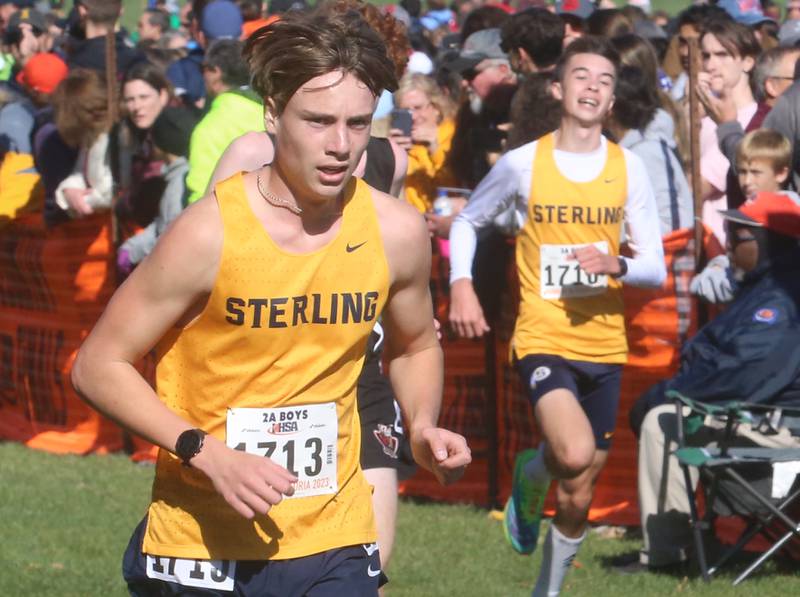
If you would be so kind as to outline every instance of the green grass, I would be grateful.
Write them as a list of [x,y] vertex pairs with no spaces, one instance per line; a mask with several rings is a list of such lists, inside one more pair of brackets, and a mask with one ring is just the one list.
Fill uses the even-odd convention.
[[[153,469],[133,464],[123,456],[58,456],[29,450],[15,444],[0,443],[0,520],[4,521],[0,538],[0,596],[102,596],[125,595],[120,569],[121,558],[131,532],[147,506]],[[389,574],[391,581],[387,597],[430,597],[458,595],[465,597],[521,597],[529,595],[540,556],[518,557],[505,545],[500,524],[489,517],[486,511],[472,507],[401,502],[397,543]],[[576,568],[571,571],[562,594],[593,597],[638,595],[767,596],[800,595],[800,576],[795,568],[770,566],[737,589],[730,588],[731,575],[723,576],[706,586],[695,577],[644,574],[623,577],[608,567],[609,558],[638,549],[636,539],[606,539],[592,533],[578,555]]]

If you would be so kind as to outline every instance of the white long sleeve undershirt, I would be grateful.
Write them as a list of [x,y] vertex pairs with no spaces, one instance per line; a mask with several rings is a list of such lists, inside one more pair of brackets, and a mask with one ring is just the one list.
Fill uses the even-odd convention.
[[[493,219],[513,205],[519,222],[523,222],[527,217],[527,204],[530,193],[531,178],[537,142],[535,141],[505,153],[472,193],[469,203],[453,222],[450,234],[450,249],[451,283],[462,278],[472,278],[472,265],[477,243],[477,231],[493,224]],[[656,202],[644,165],[639,157],[623,147],[627,172],[627,195],[624,223],[625,240],[634,256],[627,259],[628,271],[621,279],[625,284],[656,287],[664,282],[666,274]],[[603,136],[599,149],[589,153],[573,153],[555,150],[554,157],[557,166],[562,175],[574,182],[588,182],[597,177],[605,166],[607,142]]]

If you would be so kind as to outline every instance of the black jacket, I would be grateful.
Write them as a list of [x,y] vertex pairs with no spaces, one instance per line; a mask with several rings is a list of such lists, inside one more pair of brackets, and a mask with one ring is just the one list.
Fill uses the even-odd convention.
[[[101,36],[87,40],[80,40],[70,39],[67,55],[67,64],[71,70],[77,67],[87,68],[104,73],[106,68],[105,55],[105,37]],[[146,60],[144,54],[126,45],[124,39],[124,34],[117,32],[116,39],[117,77],[121,79],[129,68],[135,64]]]
[[800,248],[763,264],[745,277],[735,298],[726,310],[701,329],[682,351],[680,368],[674,377],[656,384],[637,401],[630,412],[631,427],[637,433],[646,414],[650,409],[665,402],[664,392],[675,389],[688,397],[702,402],[717,403],[732,401],[800,406]]

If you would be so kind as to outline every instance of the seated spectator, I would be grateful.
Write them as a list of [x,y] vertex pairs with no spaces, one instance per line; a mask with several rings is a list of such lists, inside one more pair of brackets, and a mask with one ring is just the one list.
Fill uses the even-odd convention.
[[408,151],[408,168],[406,176],[405,199],[422,213],[429,212],[436,197],[437,187],[448,186],[455,186],[455,180],[446,163],[454,131],[453,113],[454,109],[448,98],[443,94],[434,80],[427,76],[415,73],[407,75],[400,81],[399,87],[395,94],[395,104],[398,108],[410,111],[412,118],[411,134],[407,137],[401,130],[393,129],[390,133],[390,138],[399,146]]
[[[691,530],[688,524],[688,500],[682,473],[672,452],[676,448],[677,422],[674,405],[663,404],[666,390],[675,390],[697,401],[720,404],[735,401],[764,404],[800,406],[800,248],[800,198],[793,194],[759,193],[754,200],[736,209],[723,212],[729,230],[728,241],[733,263],[742,277],[740,288],[729,307],[699,331],[683,350],[679,372],[674,377],[656,385],[642,396],[631,411],[631,425],[639,436],[639,495],[644,546],[640,556],[640,564],[656,569],[685,560],[687,548],[691,545]],[[790,438],[770,437],[751,430],[740,445],[767,445],[771,447],[799,447]],[[707,445],[719,437],[720,431],[705,425],[686,439],[693,445]]]
[[247,132],[264,130],[264,109],[260,98],[249,88],[250,72],[242,56],[243,43],[236,40],[217,40],[211,46],[206,55],[203,74],[208,95],[211,99],[210,107],[195,129],[191,138],[189,158],[190,170],[186,180],[189,191],[189,202],[194,202],[203,196],[218,160],[232,141]]
[[112,201],[113,181],[108,152],[110,122],[105,82],[95,70],[78,68],[73,70],[59,86],[54,95],[55,121],[59,134],[68,145],[79,149],[78,158],[71,174],[60,183],[55,194],[56,203],[63,210],[67,211],[74,217],[83,217],[110,207]]
[[170,30],[170,18],[169,14],[161,10],[155,9],[148,9],[143,12],[138,21],[137,28],[139,43],[144,42],[149,40],[154,41],[160,40],[165,33]]
[[172,220],[178,216],[185,205],[186,193],[185,179],[189,169],[187,158],[191,133],[197,121],[196,114],[185,108],[172,108],[168,107],[161,112],[151,129],[155,157],[164,161],[162,173],[167,185],[160,199],[158,213],[155,219],[145,228],[125,241],[119,248],[117,262],[119,270],[124,274],[129,274],[153,249],[158,239]]

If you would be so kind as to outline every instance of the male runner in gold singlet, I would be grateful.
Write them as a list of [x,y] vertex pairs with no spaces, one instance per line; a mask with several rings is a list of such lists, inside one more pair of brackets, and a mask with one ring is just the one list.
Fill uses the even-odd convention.
[[[556,515],[545,539],[541,569],[533,597],[556,596],[585,533],[594,484],[606,460],[615,425],[622,365],[627,357],[621,284],[659,286],[666,275],[655,201],[642,160],[602,137],[602,123],[613,103],[619,56],[607,40],[588,36],[570,43],[559,61],[551,91],[563,106],[559,130],[505,154],[477,187],[451,229],[451,323],[459,334],[469,337],[480,336],[488,329],[470,279],[477,230],[491,224],[494,217],[513,204],[524,221],[516,245],[521,300],[512,342],[512,357],[533,408],[543,440],[543,450],[527,450],[518,456],[514,472],[512,493],[505,510],[505,533],[514,550],[527,555],[536,549],[543,503],[552,478],[558,479]],[[623,227],[633,257],[622,257],[619,250]]]
[[[96,409],[161,447],[150,508],[131,540],[122,569],[131,592],[139,596],[186,589],[198,594],[347,596],[376,595],[381,575],[369,488],[358,465],[360,431],[356,406],[356,388],[368,337],[378,316],[383,313],[392,382],[404,413],[416,461],[446,483],[457,479],[471,458],[464,437],[436,427],[442,387],[442,354],[435,334],[428,285],[430,262],[428,233],[416,212],[351,176],[369,139],[371,118],[380,90],[396,88],[393,67],[378,36],[355,14],[324,18],[291,13],[250,38],[246,49],[256,90],[264,97],[267,129],[276,139],[272,165],[227,179],[178,218],[152,253],[120,288],[78,354],[73,371],[73,385]],[[157,395],[132,365],[155,345],[158,353]]]

